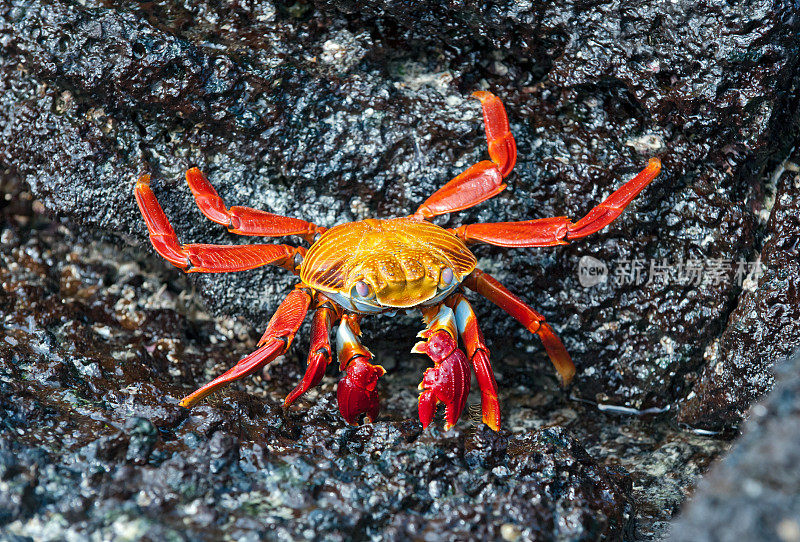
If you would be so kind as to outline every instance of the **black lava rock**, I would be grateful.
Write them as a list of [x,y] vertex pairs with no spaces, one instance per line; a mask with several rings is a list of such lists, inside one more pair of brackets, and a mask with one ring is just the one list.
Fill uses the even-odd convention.
[[[155,190],[183,241],[249,242],[223,232],[200,216],[181,177],[191,163],[203,167],[226,201],[302,217],[326,226],[349,220],[410,213],[428,194],[486,153],[476,102],[466,97],[476,88],[489,88],[506,102],[521,156],[506,193],[466,213],[444,218],[441,223],[515,220],[554,215],[579,217],[658,154],[665,171],[616,223],[598,235],[566,247],[543,250],[476,249],[482,264],[540,309],[557,328],[580,368],[576,393],[585,399],[634,408],[663,408],[686,396],[738,298],[737,262],[755,260],[758,248],[758,214],[768,204],[762,174],[790,146],[798,102],[790,91],[798,71],[796,6],[791,2],[662,4],[657,2],[518,2],[443,4],[436,2],[321,2],[317,4],[119,3],[14,1],[0,9],[3,163],[15,167],[50,211],[73,218],[93,230],[146,245],[145,231],[130,192],[138,174],[153,172]],[[271,268],[236,274],[192,277],[209,307],[216,312],[245,316],[261,327],[295,279]],[[491,347],[493,337],[514,336],[515,347],[534,348],[538,367],[547,368],[539,343],[506,317],[483,304],[478,309]],[[579,286],[576,269],[582,256],[593,256],[610,267],[613,280],[591,289]],[[370,342],[405,348],[414,334],[407,323],[401,326],[406,342],[366,323]],[[655,261],[678,269],[716,267],[705,275],[658,276],[649,270]]]
[[800,237],[800,166],[800,152],[795,151],[791,157],[776,173],[775,201],[768,222],[768,237],[760,257],[764,265],[763,276],[743,293],[726,329],[713,346],[699,379],[692,392],[682,404],[679,413],[679,420],[694,426],[718,431],[735,424],[744,416],[750,402],[770,389],[773,383],[772,367],[775,361],[783,358],[800,345],[800,252],[797,241]]
[[[798,155],[787,154],[797,140],[800,19],[796,2],[753,0],[742,2],[464,2],[396,1],[234,2],[11,0],[0,5],[0,202],[3,224],[0,239],[0,485],[0,523],[16,536],[42,537],[45,523],[58,536],[188,537],[395,538],[425,537],[535,539],[653,538],[724,441],[683,429],[684,425],[731,434],[752,400],[772,385],[771,364],[800,343],[797,325]],[[580,370],[568,395],[558,390],[539,341],[485,302],[475,304],[495,361],[507,432],[495,435],[464,420],[453,434],[422,433],[412,416],[424,362],[406,355],[419,322],[381,317],[364,321],[367,342],[390,370],[382,383],[384,414],[372,427],[348,428],[337,415],[331,377],[294,409],[282,410],[280,401],[299,379],[306,342],[262,373],[186,412],[176,400],[248,354],[274,308],[297,279],[274,269],[184,278],[152,254],[131,190],[140,173],[152,173],[154,189],[183,242],[249,243],[202,219],[182,178],[189,165],[200,165],[228,204],[253,206],[331,226],[348,220],[408,214],[439,186],[487,154],[477,103],[467,97],[477,88],[494,91],[506,104],[521,154],[503,195],[470,210],[438,219],[441,225],[560,216],[580,217],[657,155],[664,171],[615,223],[599,234],[563,247],[537,250],[476,247],[480,264],[541,311],[561,335]],[[609,269],[606,282],[585,288],[578,279],[579,261],[591,256]],[[764,277],[743,277],[759,256]]]
[[743,425],[743,435],[727,456],[704,477],[682,515],[671,526],[669,540],[699,542],[737,539],[787,542],[800,539],[800,476],[796,467],[800,458],[800,350],[775,367],[777,384],[766,398],[751,407],[747,421]]

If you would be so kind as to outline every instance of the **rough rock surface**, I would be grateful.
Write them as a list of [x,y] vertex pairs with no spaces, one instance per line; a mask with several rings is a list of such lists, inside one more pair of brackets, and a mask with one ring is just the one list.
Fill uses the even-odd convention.
[[501,391],[507,430],[497,435],[480,424],[478,395],[471,396],[469,411],[450,434],[439,430],[441,419],[424,434],[414,416],[422,361],[393,365],[386,351],[385,412],[376,424],[355,428],[346,426],[337,412],[333,373],[294,407],[284,412],[281,401],[302,375],[303,359],[299,354],[273,364],[261,376],[215,396],[190,412],[179,407],[175,399],[252,349],[257,336],[240,320],[209,318],[186,293],[186,278],[113,246],[80,237],[74,227],[32,214],[30,193],[20,191],[6,171],[0,237],[0,455],[0,531],[16,540],[111,539],[144,540],[361,539],[379,536],[389,540],[426,539],[586,540],[632,538],[653,539],[685,496],[691,484],[725,442],[675,429],[664,417],[625,418],[568,400],[547,378],[532,379],[522,359],[503,360],[504,374],[519,384]]
[[800,475],[797,468],[800,457],[800,350],[790,358],[776,366],[776,385],[769,395],[750,409],[748,420],[743,425],[743,435],[722,461],[712,469],[699,485],[697,491],[678,520],[671,526],[669,540],[699,542],[723,540],[751,540],[783,542],[795,542],[800,540]]
[[[520,292],[556,326],[580,368],[575,394],[587,399],[635,408],[664,407],[687,395],[707,349],[722,330],[739,294],[735,262],[754,260],[758,251],[757,219],[767,200],[761,172],[788,147],[797,105],[789,91],[798,68],[796,7],[792,2],[669,3],[653,2],[506,2],[453,5],[430,2],[391,2],[295,4],[249,3],[11,1],[0,8],[3,162],[16,168],[48,208],[92,228],[146,245],[144,229],[130,193],[135,179],[144,170],[156,175],[155,190],[183,240],[242,242],[201,220],[181,176],[189,164],[201,164],[229,204],[248,204],[330,225],[350,219],[407,213],[446,180],[486,154],[477,106],[466,97],[475,88],[490,88],[506,101],[521,157],[508,191],[496,200],[442,222],[519,219],[564,214],[577,218],[657,154],[663,158],[664,172],[617,223],[598,235],[565,248],[541,250],[478,249],[482,264]],[[244,315],[261,327],[294,279],[268,268],[238,275],[193,277],[212,311]],[[630,261],[645,265],[637,281],[583,289],[577,282],[577,263],[585,254],[600,259],[616,274]],[[513,335],[519,345],[536,352],[537,369],[548,370],[539,344],[507,318],[483,304],[478,309],[489,338]],[[650,263],[667,259],[668,263],[721,261],[722,273],[698,278],[688,274],[648,282]],[[367,324],[373,342],[390,342],[383,329]]]
[[775,360],[782,359],[800,345],[800,249],[798,245],[800,234],[800,152],[796,150],[785,166],[778,169],[774,203],[768,224],[768,236],[761,255],[765,270],[757,288],[743,293],[726,329],[715,344],[693,393],[682,403],[679,417],[680,421],[714,430],[721,430],[742,418],[750,402],[767,391],[772,385],[772,366]]
[[[315,3],[11,0],[0,4],[0,183],[22,178],[32,189],[4,188],[0,362],[0,520],[17,535],[56,540],[97,530],[109,536],[316,537],[464,535],[477,523],[483,536],[513,538],[654,538],[724,441],[673,426],[677,404],[683,425],[728,431],[740,420],[749,401],[771,385],[771,360],[796,346],[797,156],[783,163],[798,131],[797,2],[754,0],[742,2],[468,2],[464,3],[322,0]],[[566,247],[538,250],[476,249],[481,265],[543,312],[562,337],[580,369],[569,395],[558,391],[539,343],[485,302],[476,306],[494,358],[508,432],[496,436],[463,421],[452,435],[421,434],[414,419],[415,387],[426,364],[406,354],[418,323],[382,317],[365,322],[369,343],[389,371],[382,384],[384,418],[372,427],[347,429],[336,414],[331,377],[296,410],[281,411],[280,402],[300,376],[302,346],[263,374],[209,400],[188,414],[175,400],[246,354],[294,278],[269,268],[240,274],[182,277],[152,255],[131,191],[139,173],[153,172],[156,193],[183,241],[245,242],[202,219],[182,178],[188,165],[201,165],[226,201],[298,216],[328,226],[348,220],[406,214],[448,179],[487,155],[478,108],[467,95],[479,87],[497,93],[507,106],[521,155],[504,194],[476,208],[440,220],[441,225],[582,214],[658,154],[665,170],[618,221],[598,235]],[[593,288],[579,285],[578,261],[586,255],[607,264],[610,280]],[[736,269],[761,255],[767,271],[757,288]],[[48,223],[30,208],[31,197],[69,221]],[[671,273],[650,280],[652,264],[667,263]],[[200,296],[216,320],[193,303]]]

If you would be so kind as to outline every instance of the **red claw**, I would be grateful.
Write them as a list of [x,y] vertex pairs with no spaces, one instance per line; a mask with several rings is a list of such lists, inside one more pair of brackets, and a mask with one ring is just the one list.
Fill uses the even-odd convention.
[[382,366],[369,364],[364,358],[359,356],[353,359],[347,368],[345,377],[339,383],[337,389],[337,398],[341,415],[349,424],[357,425],[362,414],[365,416],[366,423],[370,423],[377,418],[380,408],[378,394],[375,388],[379,377],[386,373]]
[[429,425],[433,418],[439,402],[445,403],[446,431],[454,426],[465,406],[470,387],[471,376],[469,363],[463,351],[459,349],[453,336],[445,329],[438,329],[431,334],[425,342],[417,343],[413,352],[427,354],[433,361],[435,366],[426,370],[420,388],[422,392],[419,397],[419,416],[424,430]]

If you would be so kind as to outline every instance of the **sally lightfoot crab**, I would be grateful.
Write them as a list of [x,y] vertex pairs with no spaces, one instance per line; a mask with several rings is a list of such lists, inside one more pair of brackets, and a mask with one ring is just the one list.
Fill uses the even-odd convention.
[[374,420],[380,411],[376,383],[385,372],[360,341],[360,320],[368,315],[419,308],[427,325],[412,351],[429,356],[434,365],[425,371],[420,387],[419,416],[424,428],[430,424],[439,403],[444,403],[446,427],[453,427],[464,408],[474,370],[481,393],[483,422],[498,431],[501,421],[497,387],[489,359],[489,353],[464,289],[473,290],[500,307],[539,337],[563,384],[569,383],[576,371],[568,352],[543,317],[481,269],[467,245],[481,243],[507,247],[544,247],[562,245],[596,232],[615,220],[632,200],[660,173],[660,161],[653,157],[646,168],[575,223],[564,216],[515,222],[470,224],[447,230],[432,223],[432,217],[469,208],[499,194],[506,186],[503,181],[516,163],[516,147],[502,102],[491,93],[482,91],[473,94],[481,102],[490,159],[476,163],[435,192],[410,217],[375,219],[340,224],[329,229],[308,222],[247,207],[228,207],[198,168],[188,169],[186,179],[202,214],[236,234],[268,237],[299,236],[311,245],[308,249],[282,244],[217,245],[181,244],[149,186],[149,175],[140,177],[134,192],[156,252],[186,272],[237,272],[269,264],[283,267],[301,280],[281,303],[254,351],[225,373],[182,399],[181,404],[188,408],[225,385],[257,371],[288,350],[309,309],[312,313],[310,350],[306,374],[285,400],[286,407],[320,381],[333,357],[329,334],[337,323],[336,344],[339,366],[346,373],[336,389],[340,413],[349,424]]

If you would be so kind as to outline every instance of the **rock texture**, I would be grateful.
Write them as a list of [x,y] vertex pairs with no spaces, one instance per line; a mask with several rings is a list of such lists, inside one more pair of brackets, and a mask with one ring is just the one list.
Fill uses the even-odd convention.
[[[568,247],[544,250],[477,249],[484,263],[554,322],[580,367],[576,394],[591,400],[637,408],[665,407],[688,393],[707,348],[722,330],[739,294],[734,262],[754,260],[758,250],[758,212],[768,204],[762,181],[763,170],[788,147],[798,104],[789,91],[797,73],[797,19],[794,4],[753,0],[736,4],[637,2],[551,2],[448,5],[432,2],[321,2],[317,4],[117,3],[12,1],[1,8],[3,162],[17,169],[48,208],[94,229],[145,245],[144,229],[130,193],[137,174],[150,170],[158,180],[154,187],[184,241],[241,242],[200,219],[181,176],[189,164],[201,164],[229,204],[245,204],[300,216],[324,225],[371,216],[386,217],[409,212],[442,183],[486,154],[477,106],[466,98],[474,88],[490,88],[506,102],[522,155],[507,192],[494,201],[443,221],[508,220],[564,214],[577,218],[645,164],[650,155],[662,156],[665,171],[617,223],[601,234]],[[294,279],[268,268],[238,275],[195,277],[199,291],[213,311],[244,315],[261,327]],[[644,261],[642,274],[608,287],[582,288],[577,281],[577,262],[587,254],[620,271],[627,262]],[[650,261],[671,263],[721,261],[724,269],[715,279],[648,279]],[[489,338],[512,334],[547,369],[539,344],[506,318],[484,305],[479,309]],[[366,325],[374,341],[393,342],[379,328]]]
[[382,419],[371,426],[349,427],[340,418],[335,400],[335,369],[292,409],[282,410],[282,400],[300,378],[305,363],[300,353],[273,364],[261,375],[213,397],[190,412],[177,406],[177,398],[254,348],[257,337],[243,320],[213,319],[199,309],[183,276],[114,246],[82,237],[75,226],[47,220],[34,210],[42,207],[5,171],[0,219],[0,322],[0,531],[15,540],[52,540],[98,538],[141,540],[359,539],[375,537],[391,540],[434,539],[585,540],[631,538],[652,539],[685,496],[690,484],[726,443],[675,429],[665,418],[622,419],[570,400],[545,378],[533,379],[525,362],[504,359],[504,375],[519,384],[502,390],[506,431],[496,434],[480,424],[478,393],[469,398],[469,409],[454,431],[443,434],[439,420],[424,434],[415,418],[416,390],[425,362],[392,363],[389,351],[380,351],[388,369]]
[[714,467],[700,483],[695,494],[678,520],[672,524],[668,540],[700,542],[735,539],[786,542],[800,540],[800,478],[796,467],[800,456],[800,350],[776,367],[776,385],[769,395],[750,409],[749,418],[743,426],[743,435],[724,460]]
[[[18,535],[54,539],[97,531],[112,535],[332,538],[462,536],[476,523],[484,537],[538,540],[655,537],[700,471],[726,443],[685,427],[732,433],[752,399],[772,385],[771,362],[797,346],[797,155],[785,160],[797,139],[800,19],[796,2],[755,0],[741,2],[425,1],[237,2],[9,0],[0,4],[0,179],[3,185],[0,410],[1,521]],[[426,365],[407,353],[419,322],[381,317],[365,321],[366,338],[389,373],[382,384],[385,418],[370,428],[343,427],[332,401],[332,377],[297,410],[281,411],[281,400],[298,379],[306,340],[282,363],[187,412],[175,400],[246,354],[294,278],[273,269],[182,278],[153,255],[131,193],[138,174],[152,172],[154,190],[184,242],[247,243],[201,218],[182,177],[187,166],[201,165],[229,205],[248,205],[329,225],[349,220],[407,214],[445,181],[487,155],[477,102],[467,97],[475,89],[490,89],[506,103],[521,155],[506,192],[479,207],[438,220],[441,225],[565,215],[578,218],[657,155],[665,170],[613,225],[593,237],[555,249],[521,250],[476,247],[481,266],[523,296],[552,322],[579,366],[573,389],[560,392],[538,340],[486,303],[475,303],[495,362],[508,433],[491,435],[464,422],[453,435],[421,434],[414,419],[415,387]],[[578,280],[579,261],[589,255],[608,268],[607,282],[586,288]],[[765,275],[759,282],[738,270],[760,257]]]
[[693,392],[681,406],[678,420],[719,431],[734,424],[744,416],[750,402],[770,389],[773,382],[772,367],[775,360],[783,358],[800,345],[800,257],[797,241],[800,237],[800,166],[800,152],[795,151],[789,161],[775,172],[776,194],[768,224],[768,236],[761,255],[765,270],[756,288],[743,293],[726,329],[715,344],[707,363]]

